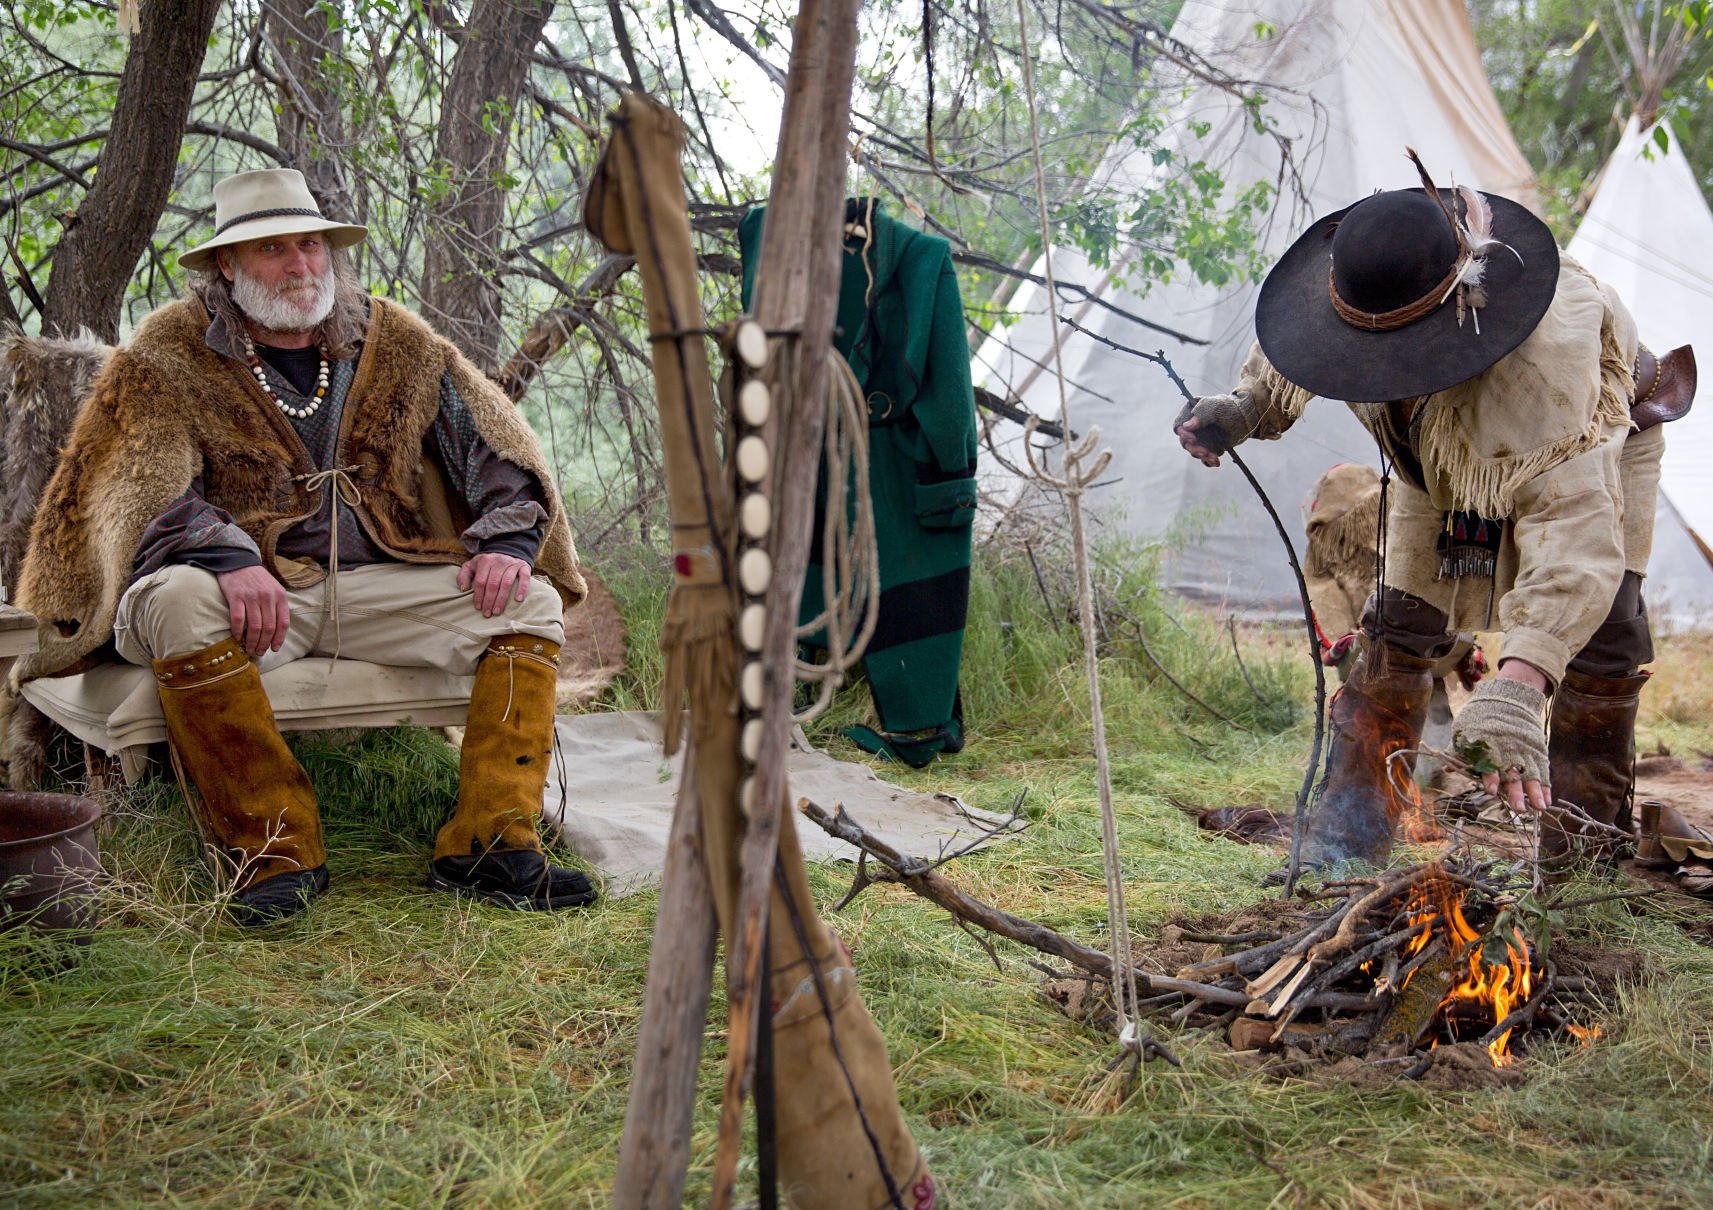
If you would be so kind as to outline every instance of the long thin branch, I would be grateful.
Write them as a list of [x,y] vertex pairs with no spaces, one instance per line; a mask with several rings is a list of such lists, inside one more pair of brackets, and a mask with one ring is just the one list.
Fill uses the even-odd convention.
[[[1325,736],[1326,704],[1325,668],[1320,659],[1320,649],[1306,580],[1289,534],[1267,494],[1233,447],[1226,452],[1249,483],[1272,521],[1286,551],[1288,561],[1298,585],[1300,602],[1307,630],[1310,660],[1315,672],[1316,686],[1315,732],[1310,756],[1296,802],[1292,841],[1282,895],[1287,898],[1293,894],[1300,871],[1302,841],[1308,805],[1320,766]],[[1187,401],[1193,403],[1195,398],[1161,349],[1152,355],[1139,354],[1161,366]]]

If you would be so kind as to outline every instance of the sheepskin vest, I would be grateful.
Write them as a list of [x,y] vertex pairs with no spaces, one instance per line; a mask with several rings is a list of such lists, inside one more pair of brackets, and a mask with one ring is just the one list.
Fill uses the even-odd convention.
[[[315,564],[278,557],[279,535],[317,510],[321,499],[300,478],[316,471],[299,437],[244,366],[213,351],[204,343],[209,319],[199,303],[168,304],[147,317],[98,375],[36,514],[16,601],[38,618],[41,649],[15,664],[10,685],[75,668],[109,640],[119,598],[129,583],[137,543],[146,525],[201,477],[206,499],[229,513],[256,542],[269,569],[289,586],[317,583],[326,574]],[[534,435],[509,399],[451,345],[400,306],[375,298],[343,418],[334,466],[349,467],[363,497],[355,512],[371,539],[402,562],[458,564],[470,557],[458,535],[471,520],[425,442],[438,414],[442,374],[449,373],[482,438],[495,453],[527,470],[540,483],[550,518],[536,564],[570,606],[585,593],[562,503]]]

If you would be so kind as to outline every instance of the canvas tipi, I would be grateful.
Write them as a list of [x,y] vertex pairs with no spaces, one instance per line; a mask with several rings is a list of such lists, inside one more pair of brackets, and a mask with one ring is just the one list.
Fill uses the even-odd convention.
[[[1633,116],[1602,172],[1593,199],[1566,250],[1620,294],[1635,317],[1642,339],[1658,353],[1687,343],[1695,346],[1705,372],[1713,366],[1713,217],[1688,162],[1666,122],[1647,129]],[[1705,622],[1713,612],[1713,422],[1713,409],[1704,398],[1689,415],[1667,427],[1655,550],[1647,583],[1651,610],[1679,621]]]
[[[1172,33],[1179,42],[1238,79],[1256,81],[1267,99],[1261,115],[1292,148],[1302,194],[1286,187],[1266,221],[1260,260],[1269,264],[1312,217],[1341,207],[1375,189],[1418,184],[1404,147],[1413,146],[1443,183],[1471,184],[1532,204],[1533,176],[1502,117],[1483,71],[1462,0],[1187,0]],[[1181,594],[1267,617],[1295,609],[1296,586],[1266,516],[1234,468],[1206,469],[1181,452],[1169,427],[1182,402],[1162,371],[1084,334],[1062,328],[1064,385],[1074,428],[1099,427],[1115,459],[1089,500],[1106,528],[1154,540],[1193,529],[1197,537],[1167,550],[1164,583]],[[1055,275],[1088,288],[1094,300],[1061,290],[1061,313],[1120,346],[1166,353],[1197,394],[1229,390],[1253,338],[1254,284],[1219,289],[1176,280],[1141,292],[1115,284],[1072,250],[1055,250]],[[1139,194],[1185,158],[1205,161],[1225,174],[1229,196],[1280,176],[1279,140],[1256,127],[1241,98],[1191,79],[1172,111],[1166,142],[1180,156],[1161,168],[1147,151],[1110,156],[1096,174],[1095,187]],[[1376,459],[1373,442],[1341,403],[1316,401],[1284,441],[1244,446],[1244,457],[1288,520],[1320,474],[1335,462]],[[1040,416],[1058,418],[1060,389],[1051,368],[1051,333],[1042,289],[1028,286],[1011,301],[1014,322],[975,354],[976,380],[1001,396],[1014,395]],[[990,456],[983,487],[1002,497],[1022,489]],[[1020,464],[1020,429],[1003,424],[992,435],[1004,460]],[[1206,343],[1175,341],[1119,313],[1148,318]]]

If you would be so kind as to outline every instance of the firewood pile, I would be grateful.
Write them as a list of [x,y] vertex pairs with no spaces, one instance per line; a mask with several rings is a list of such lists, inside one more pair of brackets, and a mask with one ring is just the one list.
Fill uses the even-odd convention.
[[1529,1042],[1542,1039],[1591,1040],[1597,1030],[1580,1023],[1599,1015],[1599,994],[1586,978],[1559,972],[1551,958],[1531,937],[1531,921],[1544,913],[1511,863],[1469,861],[1419,864],[1377,877],[1333,881],[1301,896],[1272,934],[1199,935],[1224,952],[1181,967],[1168,979],[1153,978],[1149,1008],[1185,1025],[1222,1029],[1236,1050],[1301,1050],[1329,1057],[1357,1055],[1404,1064],[1425,1062],[1439,1045],[1475,1043],[1486,1050],[1495,1066],[1504,1066]]

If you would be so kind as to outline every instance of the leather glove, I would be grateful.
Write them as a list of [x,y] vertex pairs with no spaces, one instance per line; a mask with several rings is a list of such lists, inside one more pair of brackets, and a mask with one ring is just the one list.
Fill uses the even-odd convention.
[[1482,680],[1471,698],[1457,714],[1453,745],[1456,754],[1469,762],[1475,774],[1497,773],[1505,780],[1511,780],[1520,768],[1520,780],[1547,783],[1550,778],[1544,723],[1545,695],[1521,681],[1495,677]]
[[1344,635],[1334,641],[1323,645],[1322,663],[1327,666],[1336,666],[1342,662],[1358,638],[1357,633],[1353,632]]

